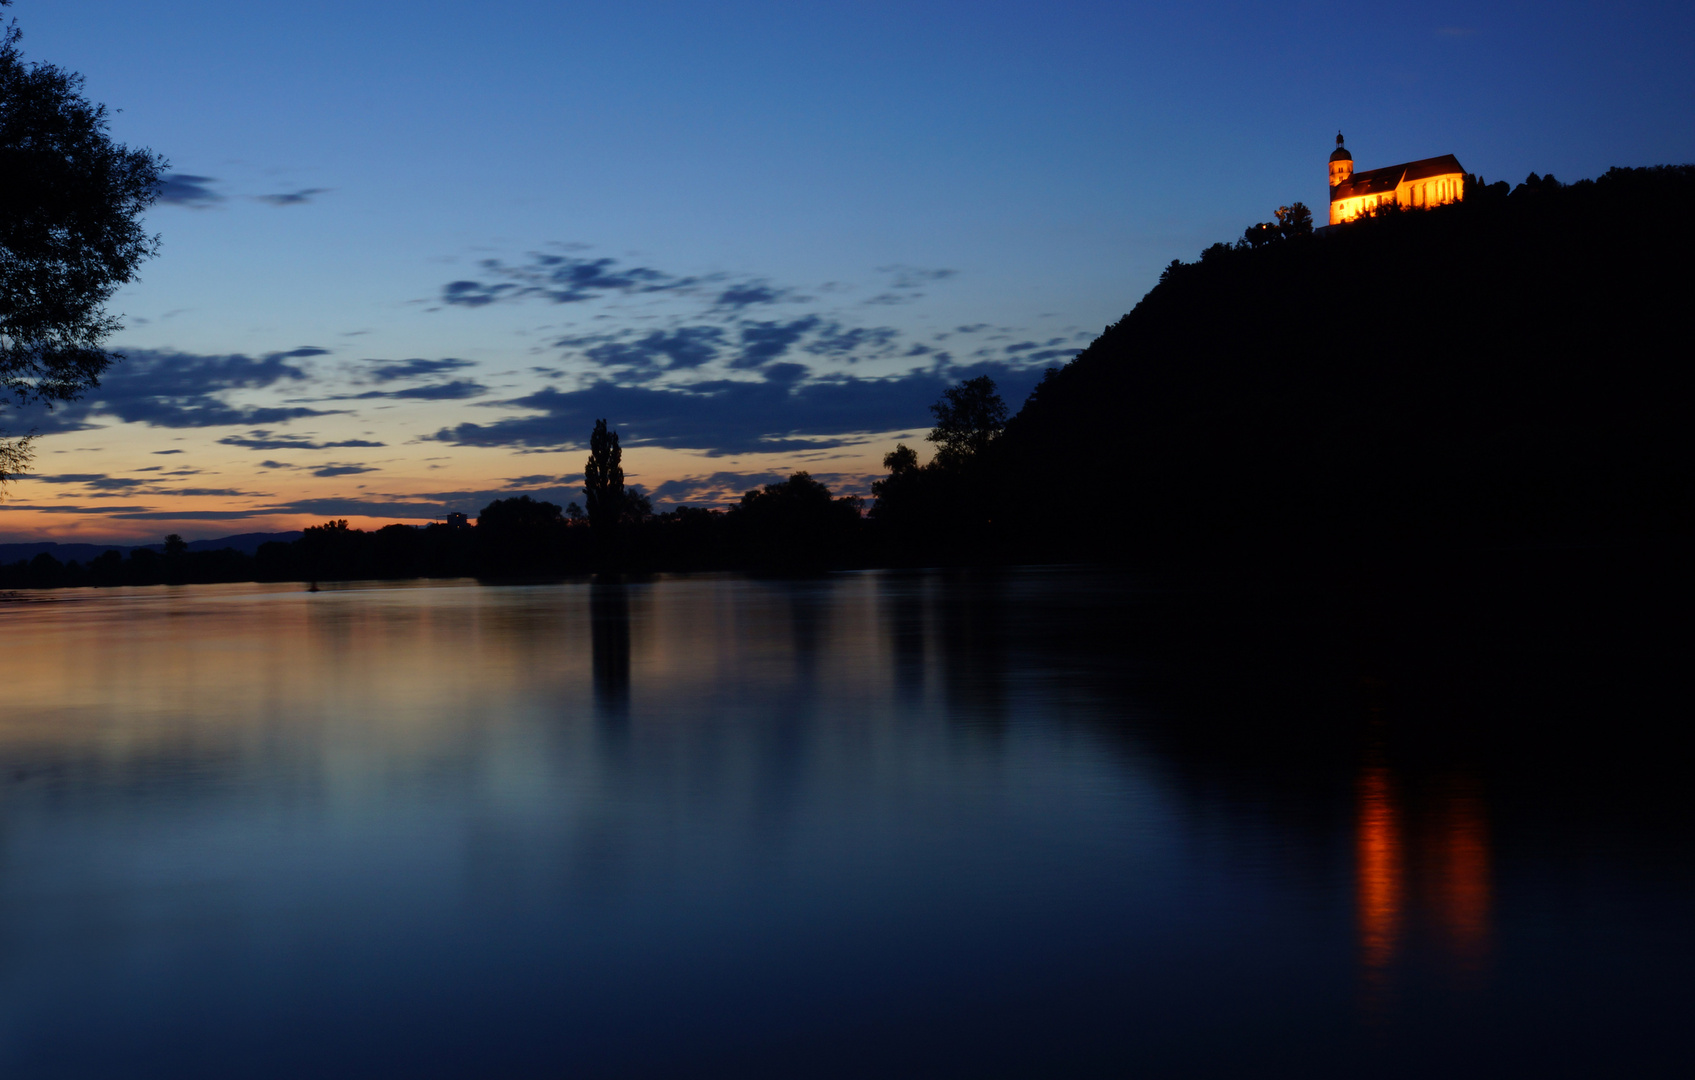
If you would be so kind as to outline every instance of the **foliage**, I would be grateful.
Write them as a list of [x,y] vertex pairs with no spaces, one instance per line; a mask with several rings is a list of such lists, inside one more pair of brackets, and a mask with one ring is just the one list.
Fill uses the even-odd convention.
[[871,485],[876,501],[870,516],[877,529],[878,559],[893,563],[975,563],[999,557],[993,551],[994,506],[1005,497],[1003,454],[998,454],[998,442],[1005,428],[1007,411],[993,380],[983,375],[949,388],[930,408],[937,422],[926,438],[939,447],[931,464],[920,465],[915,451],[901,443],[883,459],[889,474]]
[[944,467],[955,467],[983,454],[1005,428],[1007,409],[990,376],[981,376],[964,381],[944,391],[943,397],[929,407],[937,423],[926,438],[937,445],[936,461]]
[[[1297,201],[1287,206],[1279,207],[1275,212],[1275,220],[1249,226],[1236,247],[1240,249],[1254,250],[1275,242],[1313,235],[1313,221],[1310,209],[1303,203]],[[1224,250],[1228,250],[1228,245],[1215,245],[1202,253],[1203,262],[1210,256],[1216,257]]]
[[490,503],[473,529],[393,525],[369,534],[336,520],[246,556],[191,551],[175,562],[145,549],[62,566],[50,555],[0,568],[0,587],[247,579],[271,580],[731,569],[793,573],[871,565],[966,565],[997,561],[1176,556],[1240,561],[1291,550],[1346,566],[1349,553],[1390,545],[1589,544],[1695,539],[1695,431],[1685,421],[1695,377],[1675,347],[1695,273],[1685,254],[1695,233],[1695,166],[1621,170],[1570,185],[1534,175],[1517,189],[1469,178],[1463,203],[1361,221],[1304,241],[1210,246],[1195,263],[1174,262],[1140,303],[1069,365],[1051,370],[1011,420],[989,379],[968,379],[935,402],[937,458],[927,465],[904,443],[886,454],[870,515],[804,471],[747,493],[732,510],[681,507],[655,514],[637,491],[625,492],[616,435],[599,422],[591,439],[589,498],[619,494],[622,524],[598,538],[584,515],[519,496]]
[[608,431],[605,419],[598,419],[595,424],[590,440],[590,455],[585,465],[585,482],[584,491],[588,521],[597,532],[609,532],[616,526],[624,510],[625,494],[620,446],[617,431]]
[[[127,147],[111,140],[106,108],[83,97],[83,77],[50,64],[26,62],[19,48],[21,33],[14,22],[0,33],[0,391],[18,405],[72,401],[93,387],[114,357],[102,345],[121,323],[104,305],[157,249],[158,240],[143,230],[141,216],[155,199],[164,160],[148,150]],[[28,437],[0,440],[0,484],[28,465]]]
[[501,567],[504,573],[529,573],[546,569],[563,540],[565,519],[558,504],[532,499],[528,494],[492,502],[479,513],[476,528],[478,546],[486,564]]
[[752,564],[768,570],[819,570],[840,560],[858,532],[862,515],[862,500],[852,496],[833,498],[827,486],[800,470],[784,480],[746,493],[730,519]]
[[1172,264],[1138,305],[1067,366],[1051,374],[1008,426],[998,447],[1011,468],[1006,485],[1068,515],[1065,529],[1041,531],[1051,513],[1021,515],[1014,545],[1027,558],[1049,558],[1335,550],[1390,545],[1608,541],[1689,535],[1695,514],[1695,440],[1685,417],[1695,375],[1670,343],[1684,337],[1678,316],[1695,286],[1695,270],[1685,254],[1695,233],[1695,166],[1616,170],[1569,186],[1534,174],[1514,190],[1474,180],[1460,204],[1382,215],[1294,243],[1208,248],[1197,262]]

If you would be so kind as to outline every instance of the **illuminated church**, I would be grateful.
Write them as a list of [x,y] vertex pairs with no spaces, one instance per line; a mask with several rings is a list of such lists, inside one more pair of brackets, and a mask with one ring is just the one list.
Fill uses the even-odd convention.
[[1464,170],[1452,154],[1358,173],[1354,172],[1352,155],[1343,145],[1343,135],[1339,132],[1336,138],[1336,147],[1329,160],[1330,208],[1329,223],[1334,225],[1353,220],[1384,204],[1417,207],[1432,207],[1458,201],[1463,198]]

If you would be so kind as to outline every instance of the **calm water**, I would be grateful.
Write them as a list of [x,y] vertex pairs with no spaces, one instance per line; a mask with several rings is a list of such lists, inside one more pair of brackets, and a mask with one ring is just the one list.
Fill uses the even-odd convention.
[[[1687,789],[1653,746],[1626,747],[1649,698],[1600,681],[1597,699],[1546,681],[1591,662],[1581,648],[1523,664],[1525,650],[1376,660],[1369,642],[1231,615],[1226,635],[1167,617],[1173,601],[1128,575],[1031,570],[988,578],[863,573],[800,583],[716,578],[495,587],[464,583],[361,587],[225,586],[24,595],[0,607],[7,689],[0,711],[0,1071],[9,1076],[682,1076],[1449,1075],[1653,1073],[1683,1051],[1695,951]],[[1482,739],[1471,729],[1499,715],[1512,734]]]

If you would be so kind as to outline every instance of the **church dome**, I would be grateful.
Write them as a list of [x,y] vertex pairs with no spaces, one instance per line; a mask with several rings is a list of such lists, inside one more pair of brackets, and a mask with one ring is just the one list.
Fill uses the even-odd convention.
[[1339,132],[1336,139],[1337,147],[1330,156],[1329,160],[1332,162],[1343,161],[1352,161],[1352,155],[1343,145],[1343,135]]

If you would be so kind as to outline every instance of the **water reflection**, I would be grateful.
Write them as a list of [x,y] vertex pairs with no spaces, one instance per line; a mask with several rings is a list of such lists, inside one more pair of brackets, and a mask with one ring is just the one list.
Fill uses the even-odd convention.
[[1482,971],[1491,951],[1492,872],[1485,806],[1475,779],[1461,775],[1448,777],[1432,815],[1428,856],[1434,864],[1429,877],[1430,906],[1457,971],[1469,974]]
[[597,578],[589,587],[589,611],[594,695],[600,714],[608,718],[621,718],[627,715],[630,689],[631,642],[630,603],[627,584],[618,580]]
[[1401,817],[1394,799],[1389,771],[1380,765],[1363,768],[1359,777],[1356,842],[1357,872],[1356,908],[1359,930],[1361,960],[1369,980],[1376,983],[1395,956],[1400,939],[1405,903],[1405,871]]
[[797,676],[803,680],[810,680],[817,672],[820,659],[830,637],[832,625],[840,614],[834,608],[833,583],[826,579],[786,583],[782,587],[786,602]]
[[1418,900],[1416,912],[1429,927],[1445,968],[1459,975],[1474,975],[1481,971],[1490,951],[1492,893],[1489,844],[1483,800],[1476,794],[1476,781],[1457,774],[1436,779],[1411,822],[1391,770],[1380,764],[1362,767],[1356,784],[1356,913],[1361,963],[1370,993],[1379,994],[1386,988],[1388,973],[1403,946],[1415,888]]
[[890,574],[880,577],[878,597],[896,693],[905,703],[914,704],[923,698],[928,657],[926,642],[928,634],[925,616],[924,577]]
[[934,642],[945,703],[953,714],[988,731],[998,731],[1006,721],[1007,658],[1004,652],[1011,620],[1037,618],[1037,611],[1030,608],[1015,612],[1008,609],[1007,582],[999,574],[937,582]]
[[[1553,1064],[1596,1059],[1681,1001],[1655,973],[1689,969],[1681,833],[1632,862],[1621,833],[1556,795],[1504,804],[1497,766],[1410,752],[1390,736],[1413,725],[1398,683],[1397,712],[1374,705],[1364,739],[1357,700],[1268,648],[1186,649],[1190,669],[1121,635],[1134,622],[1153,640],[1175,633],[1122,578],[1086,572],[1030,571],[988,577],[856,574],[807,583],[695,578],[535,587],[136,590],[30,609],[3,626],[10,682],[0,710],[0,1065],[7,1075],[882,1075],[999,1075],[1486,1074],[1476,1032],[1534,1059],[1551,1014],[1569,1037]],[[1616,863],[1570,859],[1534,831],[1565,813]],[[1126,671],[1201,672],[1207,694],[1154,696]],[[1344,724],[1300,727],[1269,707],[1277,685],[1306,713],[1346,700]],[[1604,1015],[1589,987],[1622,970],[1641,978],[1608,983],[1623,1003]]]

